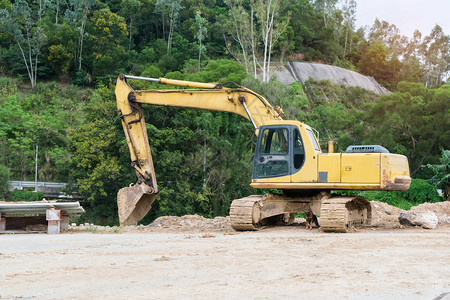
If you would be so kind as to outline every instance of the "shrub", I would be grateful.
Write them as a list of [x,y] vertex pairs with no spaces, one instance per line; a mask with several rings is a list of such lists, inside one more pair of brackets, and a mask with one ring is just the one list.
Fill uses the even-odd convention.
[[38,201],[42,200],[44,194],[40,192],[26,191],[13,190],[15,191],[11,192],[11,201],[15,202],[30,201]]
[[438,202],[442,200],[434,186],[424,180],[420,179],[413,179],[409,190],[405,192],[405,197],[408,201],[413,203],[418,204],[426,202]]
[[72,82],[74,85],[83,86],[87,86],[89,83],[89,77],[85,70],[84,71],[83,69],[76,72]]

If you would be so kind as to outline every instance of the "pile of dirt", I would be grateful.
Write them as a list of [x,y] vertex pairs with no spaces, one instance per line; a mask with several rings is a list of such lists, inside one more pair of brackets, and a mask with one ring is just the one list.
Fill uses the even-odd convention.
[[400,213],[405,212],[405,210],[395,207],[383,202],[371,201],[372,215],[372,219],[371,226],[375,227],[396,228],[400,228],[400,224],[398,220]]
[[[230,223],[230,217],[218,217],[210,219],[197,215],[187,215],[183,216],[163,216],[158,218],[148,225],[128,226],[118,227],[102,226],[91,224],[86,224],[78,225],[72,224],[69,228],[70,231],[84,231],[96,233],[143,232],[233,232]],[[372,213],[372,227],[391,228],[389,229],[402,228],[397,217],[406,211],[382,202],[375,201],[371,201]],[[430,210],[435,213],[439,221],[439,226],[450,224],[450,201],[435,203],[426,203],[413,207],[411,211],[419,212],[425,210]],[[297,218],[293,225],[300,226],[305,225],[305,220],[301,218]]]
[[[402,212],[403,213],[408,211],[392,206],[382,202],[375,201],[371,201],[372,213],[372,227],[401,228],[398,218]],[[445,202],[429,203],[425,203],[415,206],[410,209],[411,212],[422,212],[426,210],[430,210],[437,216],[438,220],[438,226],[442,225],[446,225],[450,224],[450,201],[443,201]]]
[[184,216],[163,216],[158,218],[148,225],[140,225],[134,226],[132,225],[119,227],[117,226],[102,226],[89,223],[77,225],[72,223],[69,227],[69,231],[74,232],[112,233],[135,232],[181,232],[185,231],[196,232],[230,232],[235,231],[231,228],[230,221],[230,217],[217,217],[210,219],[197,215],[186,215]]
[[230,220],[230,216],[224,217],[216,217],[212,219],[205,218],[201,216],[197,215],[186,215],[181,217],[173,216],[163,216],[156,219],[151,225],[161,228],[179,229],[183,230],[184,229],[196,229],[201,231],[205,230],[212,231],[224,231],[231,230]]

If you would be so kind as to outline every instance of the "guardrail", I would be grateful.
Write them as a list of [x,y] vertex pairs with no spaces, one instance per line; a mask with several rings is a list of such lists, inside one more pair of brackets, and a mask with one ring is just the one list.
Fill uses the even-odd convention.
[[37,183],[33,181],[9,181],[10,186],[18,190],[23,190],[23,188],[32,188],[36,187],[41,188],[51,188],[56,189],[54,188],[61,189],[65,187],[66,187],[67,183],[47,182],[37,182]]
[[85,198],[81,195],[73,194],[72,195],[61,192],[61,189],[65,188],[69,183],[49,182],[45,182],[23,181],[9,181],[10,189],[11,191],[16,190],[23,190],[26,188],[30,189],[30,188],[43,193],[45,198],[65,200],[64,199],[72,200],[70,199],[79,199],[81,200]]

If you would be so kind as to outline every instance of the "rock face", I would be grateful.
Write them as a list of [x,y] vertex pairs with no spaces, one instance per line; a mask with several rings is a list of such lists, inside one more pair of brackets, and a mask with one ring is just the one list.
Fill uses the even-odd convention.
[[389,94],[389,91],[376,82],[374,78],[363,75],[353,71],[330,65],[314,63],[298,62],[289,62],[284,66],[274,66],[271,71],[282,84],[289,85],[297,81],[301,81],[303,85],[309,78],[311,78],[317,81],[326,80],[346,86],[359,87],[372,91],[379,94]]
[[401,213],[398,218],[401,225],[410,226],[420,226],[426,229],[435,229],[438,224],[438,219],[435,213],[428,209],[423,210],[418,210]]

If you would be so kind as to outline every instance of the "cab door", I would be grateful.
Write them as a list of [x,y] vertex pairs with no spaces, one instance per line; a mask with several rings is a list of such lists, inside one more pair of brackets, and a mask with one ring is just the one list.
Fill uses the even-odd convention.
[[292,131],[291,126],[280,126],[261,126],[260,129],[255,154],[253,172],[253,179],[277,178],[276,182],[290,182],[290,175],[292,171]]
[[300,183],[317,182],[318,175],[317,171],[318,165],[318,155],[321,151],[316,138],[309,126],[308,126],[300,122],[298,126],[292,126],[293,144],[291,182],[294,183]]

